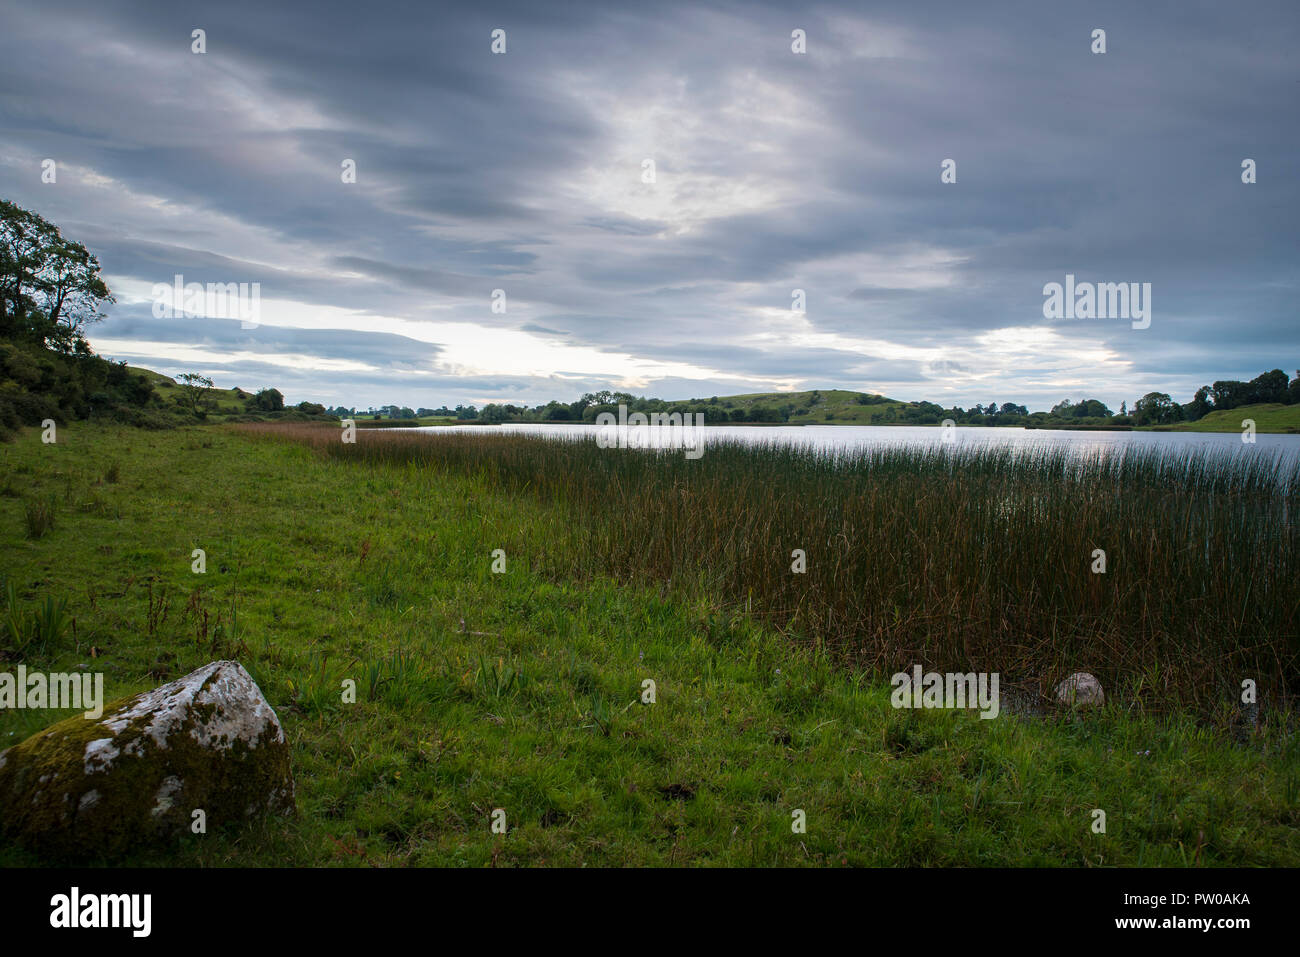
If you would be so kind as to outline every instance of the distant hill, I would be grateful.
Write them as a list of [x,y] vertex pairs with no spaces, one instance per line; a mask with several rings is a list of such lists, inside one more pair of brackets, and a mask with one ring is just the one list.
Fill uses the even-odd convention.
[[[787,424],[886,425],[935,425],[949,414],[937,404],[923,401],[903,401],[881,395],[842,390],[814,390],[798,392],[771,392],[686,400],[670,404],[704,408],[707,422],[719,424],[738,410],[743,414],[736,421],[765,422],[782,421],[783,416],[750,417],[757,410],[788,412]],[[960,425],[1014,426],[1075,429],[1105,429],[1110,428],[1171,431],[1240,432],[1242,419],[1253,418],[1259,433],[1300,433],[1300,404],[1290,405],[1269,403],[1243,406],[1229,410],[1210,412],[1198,421],[1159,426],[1133,426],[1131,417],[1065,417],[1041,411],[1023,415],[978,416],[967,413],[956,418]]]
[[[946,415],[937,403],[898,400],[883,395],[845,390],[809,390],[794,392],[753,393],[667,402],[662,405],[703,411],[706,423],[719,424],[729,421],[748,424],[833,425],[936,425]],[[1300,405],[1273,404],[1248,405],[1230,410],[1211,412],[1198,421],[1156,427],[1162,430],[1209,432],[1241,432],[1243,419],[1253,418],[1259,433],[1300,433]],[[228,389],[213,388],[210,392],[217,405],[208,414],[208,421],[223,421],[232,418],[298,418],[301,414],[291,407],[277,414],[251,414],[247,402],[253,393],[236,387]],[[1078,428],[1106,428],[1107,420],[1098,418],[1064,420],[1041,411],[1025,416],[999,416],[995,418],[963,417],[962,425],[972,424]],[[133,365],[130,372],[144,377],[169,407],[182,389],[174,378]],[[402,424],[453,424],[455,419],[429,418]],[[373,425],[367,418],[362,424]]]
[[[704,403],[730,413],[737,410],[747,413],[763,409],[789,410],[788,424],[822,424],[826,423],[868,425],[900,420],[904,410],[919,408],[921,404],[904,402],[879,395],[842,390],[811,390],[813,391],[760,393],[718,397],[716,403],[711,399],[696,399],[688,400],[692,405]],[[712,416],[706,411],[706,421],[721,422],[721,416]]]
[[[243,414],[248,411],[245,404],[251,393],[240,388],[223,389],[214,387],[209,393],[215,400],[216,405],[210,414],[218,416]],[[180,391],[180,386],[175,378],[137,366],[129,366],[131,372],[145,377],[169,403]]]
[[1257,432],[1282,433],[1300,433],[1300,404],[1290,405],[1269,403],[1243,406],[1229,410],[1210,412],[1198,421],[1180,423],[1167,427],[1175,431],[1216,432],[1241,432],[1243,419],[1254,419]]

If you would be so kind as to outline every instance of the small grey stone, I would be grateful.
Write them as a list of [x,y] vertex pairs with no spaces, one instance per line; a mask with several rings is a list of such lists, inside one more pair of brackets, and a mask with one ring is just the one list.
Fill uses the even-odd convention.
[[1072,706],[1083,706],[1100,705],[1104,703],[1104,692],[1098,679],[1092,674],[1085,672],[1077,672],[1072,674],[1059,684],[1055,690],[1057,699],[1060,703]]

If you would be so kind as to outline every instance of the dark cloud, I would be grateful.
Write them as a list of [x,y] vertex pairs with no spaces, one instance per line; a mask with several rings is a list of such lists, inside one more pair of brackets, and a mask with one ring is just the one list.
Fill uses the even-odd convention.
[[[610,387],[670,397],[800,387],[872,389],[908,398],[1045,403],[1089,390],[1113,406],[1154,389],[1187,396],[1201,382],[1300,365],[1296,316],[1297,206],[1295,105],[1300,12],[1291,2],[1098,4],[840,3],[597,4],[227,3],[196,9],[165,3],[48,2],[6,9],[0,44],[0,158],[6,197],[39,211],[96,250],[120,301],[92,338],[107,353],[170,372],[198,363],[246,386],[276,383],[291,397],[352,404],[539,401]],[[1082,280],[1152,282],[1153,324],[1044,320],[1042,287],[1070,273]],[[259,282],[265,309],[255,331],[224,320],[154,320],[147,290],[179,273],[189,282]],[[40,183],[39,161],[58,160],[58,185]],[[790,53],[790,31],[807,30],[808,55]],[[492,56],[489,32],[505,28],[509,52]],[[207,31],[208,53],[190,53],[192,29]],[[1105,28],[1108,53],[1090,53],[1090,33]],[[1241,161],[1258,163],[1258,184],[1241,184]],[[939,183],[942,160],[956,160],[957,183]],[[790,313],[794,289],[805,291],[807,314]],[[341,183],[345,159],[356,161],[357,183]],[[644,159],[656,161],[656,182],[641,182]],[[493,312],[489,297],[505,290],[510,308]]]

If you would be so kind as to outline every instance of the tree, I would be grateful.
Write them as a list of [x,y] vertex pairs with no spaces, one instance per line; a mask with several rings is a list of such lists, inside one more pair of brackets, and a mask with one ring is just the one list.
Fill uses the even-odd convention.
[[1088,399],[1080,402],[1075,408],[1074,415],[1077,417],[1098,417],[1109,418],[1113,414],[1109,408],[1103,403],[1095,399]]
[[1214,409],[1209,400],[1210,390],[1209,386],[1203,386],[1196,391],[1192,401],[1184,406],[1185,417],[1190,421],[1197,421]]
[[66,354],[90,355],[84,336],[84,326],[104,318],[99,306],[115,301],[101,277],[99,261],[80,243],[64,237],[58,228],[37,214],[0,199],[0,333],[38,340],[56,351]]
[[1213,399],[1213,405],[1216,410],[1229,410],[1249,403],[1251,390],[1248,384],[1237,380],[1219,380],[1214,382],[1210,388],[1210,393]]
[[1288,379],[1285,373],[1279,369],[1274,369],[1259,376],[1250,382],[1250,394],[1249,398],[1252,403],[1286,403],[1288,388]]
[[1136,425],[1151,425],[1166,424],[1182,420],[1182,408],[1172,400],[1168,394],[1153,392],[1147,394],[1135,404],[1133,413]]
[[213,394],[214,383],[212,379],[196,373],[186,373],[176,377],[180,383],[180,395],[176,397],[179,403],[200,418],[216,407],[216,400]]
[[[575,417],[582,417],[583,412],[587,407],[614,404],[620,401],[619,396],[624,394],[612,393],[606,389],[598,392],[584,394],[575,404]],[[625,398],[631,399],[630,395]]]
[[276,389],[270,388],[260,390],[248,400],[247,405],[251,410],[269,412],[282,411],[284,407],[283,395]]

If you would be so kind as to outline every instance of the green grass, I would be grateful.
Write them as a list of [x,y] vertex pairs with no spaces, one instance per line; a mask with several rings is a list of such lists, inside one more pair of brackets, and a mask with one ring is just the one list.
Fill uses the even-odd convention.
[[1300,432],[1300,405],[1286,405],[1271,403],[1244,406],[1231,410],[1212,412],[1195,422],[1179,424],[1169,427],[1176,431],[1219,432],[1242,432],[1244,419],[1254,419],[1258,433],[1289,433]]
[[[867,425],[889,423],[908,403],[879,396],[872,396],[873,405],[860,404],[866,394],[847,390],[814,390],[811,391],[764,393],[719,397],[716,407],[727,412],[736,409],[749,410],[756,407],[775,408],[792,407],[788,424],[834,424]],[[706,412],[706,422],[724,425],[722,416],[711,416]]]
[[[500,481],[500,472],[323,456],[305,446],[211,428],[158,432],[69,426],[56,446],[42,446],[34,429],[0,449],[0,470],[18,494],[0,496],[0,572],[14,584],[19,617],[66,598],[71,624],[23,653],[27,666],[66,671],[82,664],[105,671],[110,697],[145,690],[217,657],[237,657],[252,673],[281,717],[291,744],[301,812],[296,819],[222,828],[114,863],[186,865],[817,865],[1271,865],[1300,863],[1298,747],[1277,710],[1238,743],[1183,714],[1157,715],[1132,705],[1090,714],[980,720],[971,713],[894,711],[884,682],[763,623],[707,581],[685,593],[626,562],[596,576],[573,549],[587,540],[564,503]],[[0,711],[0,742],[17,741],[66,714]],[[58,522],[37,540],[26,537],[25,500],[57,499]],[[492,809],[504,808],[510,830],[504,838],[488,830]],[[190,573],[190,552],[207,551],[207,575]],[[34,863],[13,846],[4,846],[0,864]],[[646,678],[657,682],[657,704],[638,702]],[[1094,808],[1107,811],[1107,834],[1091,832]],[[357,682],[357,704],[340,701],[345,677]],[[795,808],[807,813],[807,834],[790,832]],[[505,575],[489,571],[497,547],[508,554]],[[119,480],[102,481],[114,462]]]
[[[206,396],[213,404],[209,415],[215,420],[231,415],[239,415],[247,412],[246,400],[252,394],[237,387],[228,389],[214,387],[206,392]],[[181,387],[175,378],[140,367],[132,366],[131,371],[148,379],[166,402],[171,403],[183,393]]]
[[[1043,694],[1080,667],[1147,708],[1197,705],[1211,712],[1235,697],[1245,676],[1283,697],[1293,686],[1300,657],[1300,539],[1293,519],[1300,507],[1300,466],[1273,456],[1156,449],[1076,457],[1067,450],[926,446],[873,448],[850,454],[804,447],[712,442],[705,457],[612,454],[589,441],[554,442],[521,435],[369,433],[355,444],[343,444],[329,427],[270,428],[268,436],[295,435],[333,457],[366,464],[391,463],[482,477],[495,489],[521,491],[564,510],[567,545],[545,550],[543,570],[558,580],[614,578],[668,583],[686,598],[715,597],[780,627],[792,641],[829,650],[849,665],[889,674],[918,662],[940,670],[997,671]],[[792,552],[806,553],[807,573],[791,573]],[[1106,554],[1106,573],[1091,571],[1098,549]]]

